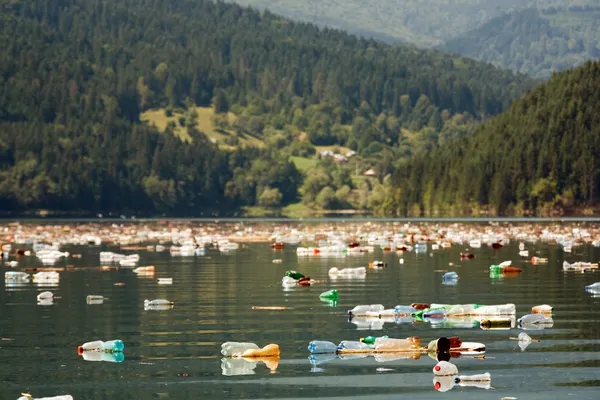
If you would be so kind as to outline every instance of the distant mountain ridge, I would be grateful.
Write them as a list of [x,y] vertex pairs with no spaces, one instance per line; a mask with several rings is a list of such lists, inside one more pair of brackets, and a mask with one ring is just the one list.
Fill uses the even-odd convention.
[[493,18],[511,11],[529,8],[539,9],[598,4],[593,0],[420,0],[306,0],[302,1],[288,0],[225,0],[262,9],[266,8],[281,15],[294,19],[342,29],[354,33],[386,40],[411,43],[424,47],[440,45],[447,40],[464,34],[483,25]]
[[530,9],[516,11],[496,17],[477,29],[457,38],[452,39],[440,47],[441,50],[449,51],[492,63],[502,68],[506,68],[540,78],[549,78],[553,72],[575,67],[582,64],[587,60],[600,57],[600,6],[595,7],[588,6],[566,9],[548,9],[544,10]]

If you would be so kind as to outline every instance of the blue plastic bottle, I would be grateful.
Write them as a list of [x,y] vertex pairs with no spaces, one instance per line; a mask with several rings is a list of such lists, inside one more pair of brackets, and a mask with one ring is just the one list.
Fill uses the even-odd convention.
[[313,354],[336,353],[338,346],[332,342],[326,341],[311,341],[308,346],[308,351]]

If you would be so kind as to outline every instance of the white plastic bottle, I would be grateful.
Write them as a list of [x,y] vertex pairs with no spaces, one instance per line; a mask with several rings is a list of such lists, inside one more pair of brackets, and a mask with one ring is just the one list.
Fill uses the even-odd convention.
[[439,376],[451,376],[458,375],[458,371],[457,367],[453,364],[449,362],[445,361],[440,361],[433,367],[433,371],[434,375]]
[[230,357],[236,356],[241,354],[248,350],[255,350],[260,348],[254,343],[232,342],[227,342],[222,344],[222,348],[221,352],[223,356]]
[[376,304],[372,305],[360,305],[356,306],[351,310],[347,311],[349,315],[359,316],[368,315],[365,313],[370,312],[379,312],[385,309],[384,305],[379,304]]

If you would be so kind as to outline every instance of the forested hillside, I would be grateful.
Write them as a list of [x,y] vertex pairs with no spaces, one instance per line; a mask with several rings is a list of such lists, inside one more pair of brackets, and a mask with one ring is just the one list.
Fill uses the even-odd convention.
[[430,153],[424,153],[398,168],[393,179],[393,186],[383,207],[385,213],[400,215],[470,215],[483,210],[499,215],[522,215],[532,212],[542,215],[551,215],[597,205],[600,193],[600,70],[600,62],[587,62],[583,67],[554,75],[549,82],[536,89],[514,104],[508,111],[484,124],[472,135],[452,142]]
[[530,9],[513,12],[494,18],[479,28],[446,43],[441,49],[472,57],[489,62],[502,67],[541,78],[548,78],[554,72],[579,66],[587,60],[600,57],[600,7],[587,6],[568,9],[552,9],[542,10]]
[[[305,24],[293,23],[269,13],[260,13],[237,6],[205,0],[11,0],[0,2],[0,128],[0,204],[4,210],[46,207],[55,210],[128,210],[196,214],[209,210],[228,210],[253,203],[283,204],[295,201],[301,178],[282,146],[293,145],[303,138],[309,144],[342,144],[364,153],[406,146],[402,131],[409,128],[413,139],[419,135],[435,145],[438,132],[447,139],[465,131],[472,120],[498,114],[535,82],[471,60],[405,47],[396,47]],[[197,106],[207,107],[213,104],[217,126],[228,127],[227,110],[236,114],[235,135],[249,135],[268,144],[263,149],[239,148],[224,153],[199,131]],[[141,113],[152,108],[177,117],[178,122],[170,121],[163,135],[153,126],[140,121]],[[183,142],[171,134],[184,129],[187,141]],[[266,139],[283,136],[283,141]]]
[[598,5],[597,0],[306,0],[302,1],[290,0],[226,0],[263,9],[267,8],[276,13],[295,19],[343,29],[355,33],[391,41],[402,41],[423,46],[432,46],[441,44],[450,38],[460,36],[481,26],[493,18],[514,10],[529,8],[543,9],[547,8],[586,5]]

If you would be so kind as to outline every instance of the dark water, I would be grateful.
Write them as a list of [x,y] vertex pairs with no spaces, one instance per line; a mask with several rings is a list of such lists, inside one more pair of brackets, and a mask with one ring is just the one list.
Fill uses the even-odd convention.
[[[572,398],[597,400],[600,383],[600,300],[585,292],[584,286],[600,280],[598,272],[562,272],[562,261],[599,261],[600,249],[576,247],[571,255],[544,244],[528,245],[531,254],[550,258],[549,265],[533,266],[517,255],[516,243],[495,252],[486,247],[475,251],[476,260],[459,262],[459,247],[421,254],[407,253],[401,266],[397,254],[380,252],[343,258],[299,258],[291,245],[283,251],[272,251],[267,244],[251,244],[231,253],[208,252],[206,257],[174,258],[168,253],[139,252],[142,265],[156,265],[156,275],[151,278],[138,277],[128,269],[104,272],[98,270],[100,248],[67,247],[70,252],[83,254],[83,258],[60,261],[56,265],[73,264],[87,269],[62,272],[58,287],[42,288],[32,283],[18,288],[0,286],[0,337],[14,339],[0,342],[0,399],[17,399],[22,391],[38,397],[70,394],[76,399],[307,398],[499,399],[506,396],[522,399]],[[346,311],[358,304],[382,303],[387,307],[415,302],[469,303],[489,304],[516,303],[518,317],[528,313],[533,305],[548,303],[554,307],[554,327],[527,333],[542,340],[523,351],[508,337],[517,336],[520,330],[485,331],[480,329],[434,328],[429,323],[402,324],[386,323],[381,330],[360,330],[346,319]],[[436,392],[432,384],[434,360],[426,356],[414,359],[379,362],[372,357],[352,360],[339,359],[316,366],[309,363],[307,345],[310,340],[355,340],[369,334],[395,337],[420,336],[424,343],[440,336],[458,335],[465,341],[484,342],[487,346],[486,360],[461,357],[453,360],[462,374],[492,373],[491,389],[457,387],[445,393]],[[251,375],[231,375],[235,370],[223,370],[220,344],[226,341],[249,341],[264,345],[277,342],[282,349],[277,371],[271,372],[262,362],[235,364]],[[77,355],[76,347],[86,341],[118,339],[125,341],[125,361],[117,363],[85,361]],[[389,263],[389,269],[369,270],[365,280],[329,280],[327,272],[330,267],[357,267],[379,258]],[[296,269],[325,282],[317,285],[284,290],[280,281],[286,269]],[[488,265],[510,259],[525,271],[516,278],[490,279]],[[143,299],[166,298],[175,302],[175,308],[165,311],[144,311]],[[321,302],[317,295],[331,288],[339,289],[340,299],[336,308]],[[36,306],[36,294],[47,289],[61,297],[51,306]],[[461,277],[456,287],[441,284],[441,270],[455,269]],[[85,296],[95,293],[110,298],[101,305],[86,305]],[[251,306],[289,306],[294,308],[286,311],[252,311]],[[34,257],[23,258],[18,267],[40,265]],[[157,277],[173,277],[172,286],[156,285]],[[271,263],[276,257],[284,261],[280,264]]]

